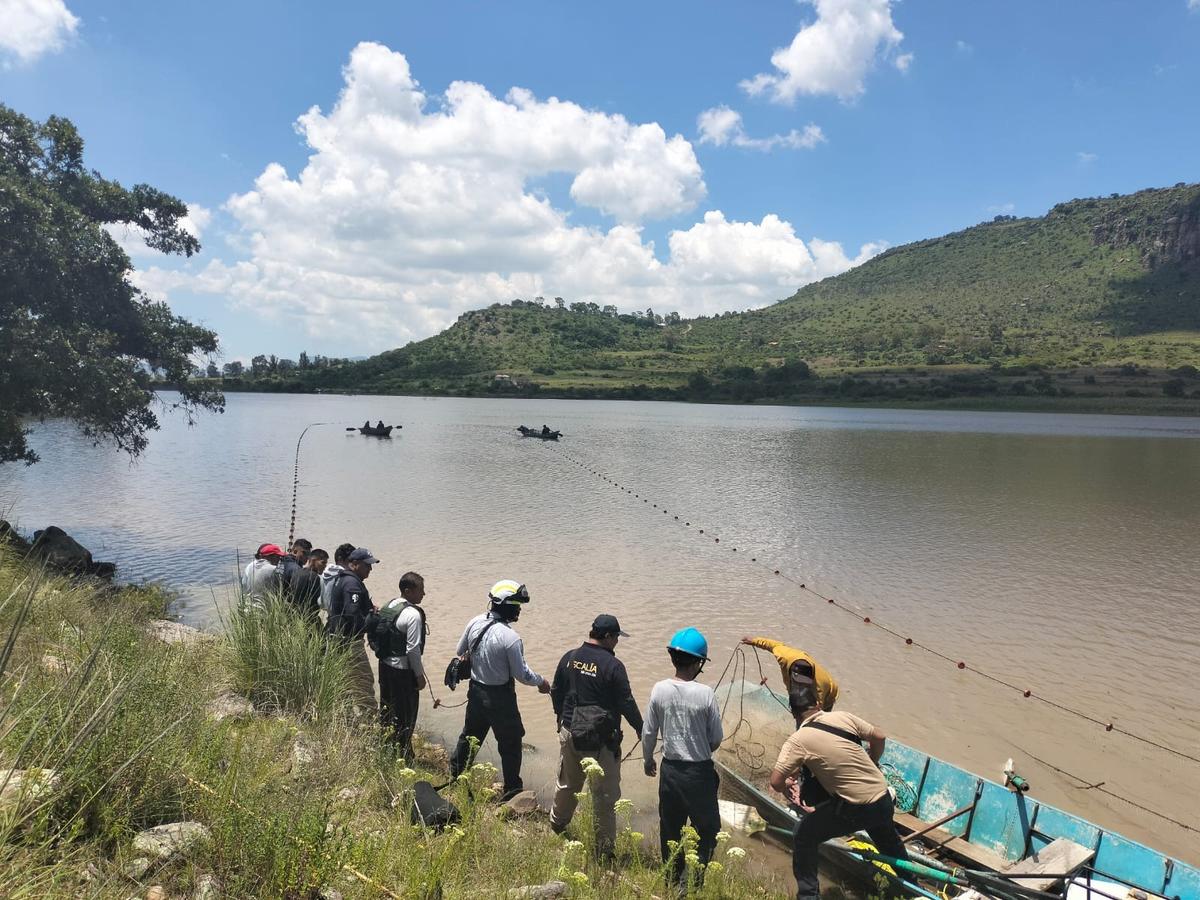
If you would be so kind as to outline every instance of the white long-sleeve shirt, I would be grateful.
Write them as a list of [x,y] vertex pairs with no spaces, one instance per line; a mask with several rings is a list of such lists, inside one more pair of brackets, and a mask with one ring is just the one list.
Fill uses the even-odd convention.
[[[513,680],[532,686],[540,686],[546,679],[530,670],[526,662],[521,638],[507,622],[497,621],[483,637],[478,647],[471,655],[471,680],[487,685],[501,685]],[[465,653],[488,622],[493,620],[490,614],[480,614],[468,623],[455,651],[459,655]]]
[[724,739],[720,713],[713,689],[705,684],[668,679],[659,682],[653,687],[644,719],[642,735],[643,756],[647,763],[652,761],[660,730],[663,741],[663,758],[667,760],[699,762],[710,760],[715,749]]
[[265,559],[254,559],[245,567],[241,579],[241,586],[246,602],[252,605],[260,605],[269,592],[278,588],[277,567]]

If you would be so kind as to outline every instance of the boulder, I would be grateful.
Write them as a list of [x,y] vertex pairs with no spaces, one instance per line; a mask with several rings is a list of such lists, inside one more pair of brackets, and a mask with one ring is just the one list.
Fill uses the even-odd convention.
[[13,549],[22,554],[27,553],[30,549],[31,545],[7,521],[0,519],[0,543],[6,543]]
[[42,560],[50,567],[74,574],[110,577],[115,573],[115,565],[108,563],[95,563],[90,552],[59,527],[49,525],[47,528],[34,534],[34,539],[30,552],[31,556]]
[[192,900],[219,900],[222,894],[220,882],[215,875],[209,874],[205,874],[197,877],[195,888],[192,896]]
[[147,632],[151,637],[168,644],[175,644],[192,645],[215,639],[215,635],[181,623],[168,620],[155,619],[149,621],[146,625]]
[[526,790],[519,793],[510,798],[504,805],[516,816],[529,816],[539,811],[540,807],[535,792]]
[[134,850],[147,855],[160,862],[164,862],[187,852],[198,843],[210,837],[209,829],[201,823],[192,821],[184,821],[157,826],[140,832],[134,837],[132,846]]
[[32,768],[30,769],[0,769],[0,813],[18,810],[24,805],[37,800],[54,790],[60,783],[61,777],[54,769]]
[[144,900],[166,900],[167,896],[165,888],[161,885],[153,885],[147,891]]
[[303,736],[298,736],[294,743],[292,751],[292,762],[291,771],[295,774],[301,774],[316,763],[318,756],[318,747]]
[[541,885],[526,886],[510,889],[506,895],[509,900],[553,900],[567,896],[569,886],[563,881],[552,881]]
[[149,870],[153,864],[152,860],[146,857],[137,857],[129,862],[124,868],[124,874],[130,879],[134,881],[139,881]]
[[228,718],[245,718],[252,717],[255,713],[254,707],[250,701],[243,697],[231,692],[222,692],[208,704],[208,713],[211,718],[217,721],[222,721]]

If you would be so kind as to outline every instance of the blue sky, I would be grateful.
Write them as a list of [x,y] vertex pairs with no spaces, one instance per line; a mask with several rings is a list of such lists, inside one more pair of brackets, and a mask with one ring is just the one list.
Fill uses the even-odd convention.
[[[186,264],[140,249],[135,235],[126,235],[142,286],[221,334],[225,356],[371,353],[437,332],[468,308],[539,294],[695,314],[764,305],[894,245],[960,228],[1000,213],[1039,215],[1060,200],[1197,180],[1200,0],[974,2],[861,0],[610,3],[163,3],[0,0],[0,100],[37,119],[55,112],[73,119],[86,139],[90,165],[125,182],[149,182],[194,204],[204,252]],[[321,111],[298,129],[297,120],[315,105]]]

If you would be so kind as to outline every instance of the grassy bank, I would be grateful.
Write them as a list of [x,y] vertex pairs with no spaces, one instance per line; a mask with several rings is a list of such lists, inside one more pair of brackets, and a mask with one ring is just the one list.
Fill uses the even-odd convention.
[[[444,792],[464,814],[460,825],[439,833],[409,824],[411,789],[415,780],[446,781],[441,749],[423,744],[415,760],[397,759],[373,721],[355,721],[346,703],[347,661],[282,610],[231,622],[225,637],[163,642],[151,623],[165,614],[168,597],[156,589],[118,588],[54,577],[31,566],[0,542],[0,769],[24,772],[24,782],[0,772],[0,865],[6,897],[363,897],[505,897],[510,889],[562,880],[573,897],[629,898],[663,896],[661,866],[643,836],[630,829],[625,811],[619,866],[590,860],[586,798],[568,836],[553,836],[543,816],[515,818],[492,800],[493,767],[480,763]],[[753,862],[723,845],[698,897],[785,896],[787,885],[755,880]],[[160,861],[133,841],[141,830],[182,820],[204,825],[190,846]]]

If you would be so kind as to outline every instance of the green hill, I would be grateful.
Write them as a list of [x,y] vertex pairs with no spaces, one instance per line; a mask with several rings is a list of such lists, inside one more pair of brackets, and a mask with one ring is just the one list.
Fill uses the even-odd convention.
[[[942,384],[946,394],[975,393],[964,377],[1022,378],[1041,369],[1076,370],[1080,384],[1094,385],[1106,366],[1127,378],[1179,370],[1187,380],[1200,361],[1200,184],[1059,204],[1041,218],[999,218],[949,235],[894,248],[848,272],[802,288],[795,295],[760,311],[692,319],[621,313],[589,303],[558,305],[518,300],[467,313],[443,333],[360,362],[253,383],[254,388],[348,390],[405,393],[554,393],[567,396],[660,396],[743,400],[811,395],[816,388],[808,367],[823,375],[820,390],[828,393],[830,373],[845,387],[846,379],[887,380],[897,400]],[[1122,396],[1142,393],[1122,382]],[[1189,382],[1168,395],[1200,388]],[[1033,381],[1012,393],[1040,389]]]

